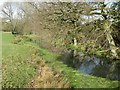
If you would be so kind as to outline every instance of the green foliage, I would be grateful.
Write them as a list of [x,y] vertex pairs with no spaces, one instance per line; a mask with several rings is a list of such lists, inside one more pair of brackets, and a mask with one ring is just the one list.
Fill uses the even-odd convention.
[[20,37],[16,38],[12,41],[13,44],[17,44],[21,42],[22,38],[18,38]]
[[[69,80],[74,87],[115,87],[116,82],[112,82],[104,79],[102,78],[93,77],[79,73],[71,68],[70,68],[58,61],[57,60],[57,55],[54,55],[46,50],[39,48],[36,44],[32,43],[37,41],[43,40],[49,43],[47,43],[50,49],[53,48],[50,46],[51,42],[53,43],[55,47],[59,45],[59,46],[63,46],[67,49],[75,50],[79,52],[80,50],[84,53],[96,54],[96,55],[101,57],[102,56],[106,55],[106,57],[110,57],[110,49],[108,52],[104,51],[111,48],[108,41],[106,37],[107,36],[107,32],[105,32],[104,24],[104,20],[96,20],[92,19],[92,21],[84,18],[84,16],[87,17],[95,15],[93,10],[93,13],[94,14],[90,14],[91,10],[92,11],[91,7],[93,7],[97,5],[95,9],[94,10],[101,9],[101,13],[98,13],[99,16],[103,16],[107,21],[113,20],[111,25],[109,22],[106,26],[113,25],[117,28],[117,32],[112,32],[113,36],[116,40],[116,43],[119,43],[119,26],[120,19],[119,17],[120,15],[117,9],[119,10],[119,3],[116,3],[112,8],[107,10],[104,2],[96,3],[93,6],[88,3],[79,3],[77,2],[73,3],[69,2],[47,3],[40,3],[44,5],[42,6],[33,2],[33,7],[31,12],[29,12],[29,8],[24,10],[28,14],[24,13],[26,15],[16,23],[16,28],[15,28],[17,32],[27,32],[27,29],[29,33],[33,32],[40,36],[38,40],[32,35],[23,35],[22,37],[18,37],[13,40],[14,37],[12,36],[8,33],[3,33],[3,45],[2,43],[3,49],[3,63],[9,64],[7,66],[11,65],[8,60],[8,58],[10,58],[14,60],[18,60],[19,63],[23,62],[28,63],[25,60],[32,55],[27,55],[31,47],[37,48],[40,52],[40,56],[44,58],[48,64],[56,70],[62,71]],[[23,63],[23,66],[18,68],[22,69],[21,70],[20,70],[15,74],[17,77],[13,78],[13,81],[17,82],[16,79],[18,77],[20,73],[23,68],[21,67],[29,68],[29,66],[25,66]],[[8,73],[8,77],[10,77],[10,78],[6,86],[14,84],[15,86],[19,83],[15,84],[11,79],[12,74],[13,76],[13,73]],[[9,32],[13,28],[11,24],[13,24],[9,23],[5,25],[5,29],[9,29]],[[74,43],[73,38],[77,38],[77,47],[74,47]],[[20,86],[23,85],[24,77],[22,77],[20,82]],[[31,65],[30,67],[31,67],[29,71],[33,73],[33,69]],[[26,76],[26,77],[30,75],[27,74],[21,73]],[[18,56],[13,56],[17,54],[18,53],[15,52],[19,52]],[[9,69],[5,69],[8,70],[5,72],[7,72],[11,71]],[[27,15],[30,15],[28,19],[25,18],[29,16]],[[41,10],[39,6],[43,7],[42,8]],[[66,40],[65,44],[64,45],[64,40]],[[12,70],[14,67],[9,68]],[[27,25],[23,25],[25,24],[23,23],[27,23]],[[17,44],[21,44],[21,46],[19,45],[15,45]],[[21,58],[21,60],[17,58],[17,57]],[[28,72],[26,69],[25,72]],[[22,20],[24,21],[22,24]],[[43,44],[44,46],[45,48],[45,44]],[[16,21],[15,19],[14,24]],[[26,27],[23,29],[24,26]],[[38,12],[35,11],[38,10]],[[86,24],[81,24],[84,23]],[[25,58],[24,56],[25,53]]]
[[42,57],[48,65],[54,69],[54,70],[58,72],[59,70],[59,72],[64,74],[65,78],[67,78],[70,83],[72,87],[77,88],[108,88],[117,87],[117,83],[118,83],[117,81],[113,81],[113,82],[103,78],[97,77],[92,76],[80,73],[72,68],[73,67],[69,67],[61,62],[57,60],[57,59],[59,55],[55,54],[52,53],[47,51],[47,50],[40,48],[38,48],[37,46],[35,47],[39,49],[39,53],[40,57]]
[[[25,43],[25,45],[30,45],[35,46],[33,47],[39,50],[39,54],[41,58],[42,57],[44,61],[45,59],[46,64],[47,64],[51,67],[56,71],[64,74],[65,78],[67,78],[70,83],[72,87],[77,88],[102,88],[100,87],[106,88],[117,87],[117,83],[119,82],[115,81],[113,82],[103,78],[97,77],[92,76],[80,73],[72,68],[73,67],[69,67],[56,59],[60,56],[58,54],[54,54],[50,52],[49,53],[46,49],[40,48],[38,46],[31,42],[32,43]],[[74,47],[70,46],[68,47],[72,47],[72,48]]]
[[[72,87],[77,88],[106,88],[117,87],[117,81],[110,81],[103,78],[97,77],[92,76],[80,73],[79,72],[57,60],[57,59],[59,55],[51,53],[44,49],[40,48],[35,44],[31,42],[23,43],[25,44],[21,45],[11,44],[10,42],[6,42],[5,39],[3,39],[4,43],[3,44],[3,59],[2,57],[3,63],[3,87],[23,87],[26,83],[30,81],[33,76],[34,76],[36,72],[34,66],[35,68],[35,63],[31,61],[33,59],[30,59],[31,53],[31,52],[34,53],[37,51],[35,50],[39,51],[39,54],[41,58],[43,58],[48,65],[53,68],[53,70],[57,71],[58,72],[63,73],[65,78],[67,78],[70,83]],[[9,43],[11,45],[5,45]],[[8,34],[8,35],[12,36],[9,34]],[[38,61],[40,60],[35,60]],[[4,36],[2,37],[4,38]],[[31,51],[30,49],[31,47]],[[14,62],[14,66],[13,64]]]
[[32,37],[29,35],[24,35],[22,36],[23,40],[30,42],[31,40],[32,42]]
[[92,76],[80,73],[72,68],[70,67],[69,67],[61,62],[57,60],[58,55],[54,54],[51,53],[46,50],[40,48],[39,51],[40,49],[40,56],[44,58],[43,59],[47,62],[46,63],[51,66],[54,70],[61,72],[65,75],[65,79],[66,77],[70,83],[72,87],[77,88],[106,88],[117,87],[117,83],[115,80],[114,82],[107,80],[103,78],[97,77]]
[[71,44],[67,44],[66,47],[68,49],[74,49],[74,46]]

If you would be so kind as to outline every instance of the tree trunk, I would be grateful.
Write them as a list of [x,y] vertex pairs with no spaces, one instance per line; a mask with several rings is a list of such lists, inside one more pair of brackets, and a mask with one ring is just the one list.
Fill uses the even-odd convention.
[[77,47],[77,40],[74,36],[74,46]]
[[110,48],[112,55],[114,58],[118,58],[118,55],[116,49],[117,51],[117,48],[115,44],[115,42],[111,34],[112,31],[110,27],[111,27],[111,25],[106,19],[104,25],[105,32],[107,37],[106,37],[109,43]]
[[[77,46],[77,40],[74,36],[74,43],[73,41],[74,44],[75,49]],[[77,52],[74,48],[74,56],[76,56]]]

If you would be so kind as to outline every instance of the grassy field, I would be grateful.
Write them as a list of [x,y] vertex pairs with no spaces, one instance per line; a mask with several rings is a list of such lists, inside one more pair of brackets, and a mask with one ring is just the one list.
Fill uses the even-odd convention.
[[30,81],[33,76],[35,75],[36,71],[34,67],[34,63],[32,63],[31,55],[34,53],[32,48],[25,46],[14,44],[13,45],[12,41],[14,38],[15,37],[10,34],[12,33],[2,33],[2,68],[3,66],[2,71],[2,77],[3,81],[2,83],[3,87],[23,87],[26,83]]
[[[2,55],[2,34],[0,30],[0,83],[1,83],[2,79],[2,59],[1,61]],[[0,90],[1,90],[1,86],[2,88],[1,84],[0,85]]]
[[64,74],[64,77],[68,80],[71,85],[71,87],[78,88],[113,88],[118,87],[118,82],[116,81],[111,81],[103,78],[97,77],[92,76],[80,73],[72,68],[71,67],[67,67],[67,65],[66,65],[61,62],[57,60],[57,54],[53,54],[44,49],[37,47],[38,46],[30,42],[26,42],[25,44],[13,44],[12,42],[14,38],[10,33],[3,33],[2,36],[2,42],[3,40],[2,47],[2,58],[3,76],[3,81],[2,83],[4,87],[24,87],[25,84],[32,80],[32,79],[36,74],[36,68],[35,70],[36,63],[35,63],[36,61],[33,62],[33,57],[37,49],[39,52],[39,56],[44,60],[46,64],[54,70],[63,74]]

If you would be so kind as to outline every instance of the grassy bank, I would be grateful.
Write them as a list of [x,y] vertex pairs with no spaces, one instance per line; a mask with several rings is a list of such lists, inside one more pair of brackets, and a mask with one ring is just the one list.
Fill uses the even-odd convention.
[[59,72],[63,74],[64,76],[69,82],[71,86],[71,87],[78,88],[113,88],[118,87],[118,82],[116,81],[111,81],[103,78],[97,77],[92,76],[81,73],[80,73],[72,68],[70,67],[66,67],[68,66],[57,60],[57,59],[59,55],[51,53],[44,49],[39,47],[35,44],[31,42],[25,42],[25,41],[20,44],[13,44],[12,41],[15,38],[9,33],[3,33],[2,40],[3,41],[2,46],[3,54],[2,58],[3,70],[3,86],[13,86],[22,87],[33,78],[36,74],[35,64],[36,61],[33,62],[33,59],[32,59],[37,49],[37,52],[42,60],[44,60],[47,65],[57,72]]
[[118,82],[116,81],[111,81],[104,78],[91,76],[89,75],[84,74],[77,71],[70,67],[66,67],[68,66],[66,65],[61,62],[57,60],[57,55],[49,53],[48,51],[43,49],[38,49],[40,50],[40,54],[46,62],[48,65],[49,65],[55,70],[63,73],[64,75],[69,81],[72,87],[77,88],[109,88],[118,87]]
[[[34,45],[38,50],[39,48],[39,53],[40,57],[42,57],[45,62],[56,71],[64,74],[65,78],[67,78],[70,83],[72,87],[77,88],[111,88],[118,87],[118,82],[116,81],[111,81],[104,78],[98,77],[96,77],[88,75],[81,73],[80,73],[72,68],[70,67],[69,67],[56,59],[60,56],[58,54],[54,54],[50,52],[47,52],[49,51],[42,48],[37,47],[39,46]],[[32,46],[32,43],[31,44]]]

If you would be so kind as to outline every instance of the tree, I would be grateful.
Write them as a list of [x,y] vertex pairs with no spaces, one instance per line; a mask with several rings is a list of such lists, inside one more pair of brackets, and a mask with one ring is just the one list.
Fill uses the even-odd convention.
[[[112,35],[113,29],[111,27],[115,25],[114,21],[116,21],[116,15],[117,17],[118,15],[117,10],[115,10],[116,6],[114,4],[114,7],[110,8],[107,7],[107,3],[106,5],[105,2],[101,2],[98,4],[98,8],[93,9],[96,10],[100,10],[100,13],[92,12],[92,14],[102,15],[101,16],[103,17],[103,21],[104,29],[106,31],[104,31],[106,35],[107,41],[108,39],[110,49],[113,57],[116,58],[118,58],[117,50],[118,48],[117,49],[115,41]],[[117,18],[118,19],[120,20],[120,18]],[[116,12],[117,14],[117,15],[115,14]],[[113,22],[110,21],[113,20]],[[117,4],[119,4],[118,2]]]
[[23,12],[21,8],[20,10],[20,4],[22,3],[9,2],[5,2],[7,3],[4,3],[2,10],[2,14],[3,18],[5,18],[6,19],[5,24],[5,25],[3,23],[3,26],[8,26],[6,29],[9,29],[9,31],[12,31],[12,34],[19,33],[21,33],[24,25],[25,23],[23,19],[24,17],[24,12]]

